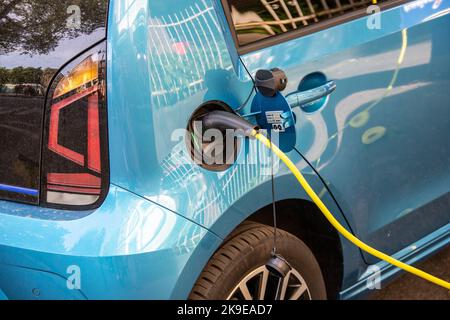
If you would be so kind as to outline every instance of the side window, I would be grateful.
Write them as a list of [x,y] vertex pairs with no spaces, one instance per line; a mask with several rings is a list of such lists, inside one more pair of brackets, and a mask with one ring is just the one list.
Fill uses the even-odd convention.
[[[227,0],[229,10],[239,46],[243,46],[254,42],[281,34],[297,30],[301,30],[310,26],[322,23],[323,21],[332,20],[358,10],[363,10],[374,2],[371,0],[243,0]],[[389,0],[378,0],[377,4],[389,2]]]

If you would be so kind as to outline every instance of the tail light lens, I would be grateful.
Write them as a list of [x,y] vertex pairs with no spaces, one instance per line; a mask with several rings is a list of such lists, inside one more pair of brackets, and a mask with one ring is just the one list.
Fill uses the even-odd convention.
[[104,45],[100,45],[61,71],[53,81],[51,88],[47,97],[47,105],[45,115],[44,139],[42,168],[41,203],[47,204],[51,206],[75,206],[81,208],[90,208],[97,205],[102,201],[108,186],[107,138],[105,88],[105,50]]

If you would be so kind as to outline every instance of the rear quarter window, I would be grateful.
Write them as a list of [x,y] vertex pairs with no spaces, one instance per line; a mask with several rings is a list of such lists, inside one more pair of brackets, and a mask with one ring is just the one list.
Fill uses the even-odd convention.
[[49,84],[66,62],[78,54],[106,37],[106,29],[108,0],[1,0],[0,5],[0,199],[37,203],[39,198],[40,156],[45,98]]

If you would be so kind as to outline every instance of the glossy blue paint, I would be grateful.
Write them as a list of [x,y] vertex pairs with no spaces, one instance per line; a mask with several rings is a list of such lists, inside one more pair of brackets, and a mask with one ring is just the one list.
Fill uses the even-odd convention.
[[[235,52],[229,52],[229,34],[222,35],[223,12],[216,14],[214,2],[193,0],[180,2],[169,7],[161,0],[133,2],[126,10],[113,3],[109,29],[108,86],[110,141],[111,182],[160,204],[209,229],[224,237],[242,221],[253,213],[272,202],[266,186],[269,179],[270,152],[255,141],[248,142],[238,156],[237,163],[225,172],[212,172],[201,168],[192,161],[183,140],[185,132],[175,132],[185,128],[191,115],[198,106],[207,101],[220,100],[235,108],[240,107],[251,93],[252,84],[239,61],[235,61]],[[290,155],[304,171],[309,169],[307,165],[294,150]],[[357,253],[354,261],[350,261],[345,266],[363,265]],[[297,197],[299,186],[292,182],[289,187]],[[291,175],[283,166],[279,172],[278,177]],[[324,201],[331,207],[337,206],[329,196]],[[300,192],[300,199],[307,199],[306,195]],[[323,189],[323,185],[318,183],[317,188]],[[352,271],[359,273],[356,266]],[[279,196],[287,197],[290,193]]]
[[[240,152],[237,164],[225,172],[212,172],[201,168],[194,163],[186,149],[183,131],[193,111],[205,101],[220,100],[235,108],[239,107],[252,91],[252,83],[241,79],[232,62],[211,1],[190,0],[168,7],[162,1],[136,2],[127,11],[119,10],[118,5],[112,4],[112,15],[109,28],[108,91],[110,138],[111,182],[164,206],[207,228],[211,227],[221,215],[239,199],[269,179],[266,169],[261,166],[270,160],[270,152],[255,141],[250,141],[244,151]],[[180,53],[180,43],[188,43]],[[177,67],[176,72],[172,73],[170,66]],[[261,206],[271,202],[268,195],[266,201]],[[150,21],[148,25],[139,25],[144,21]],[[190,13],[195,18],[187,18]]]
[[10,300],[8,298],[0,288],[0,300]]
[[[251,72],[264,68],[279,67],[286,71],[290,82],[285,93],[294,92],[306,76],[320,71],[336,83],[338,89],[330,96],[327,106],[309,115],[298,108],[294,109],[297,117],[297,150],[306,156],[330,187],[355,232],[361,239],[385,252],[393,254],[449,223],[450,179],[450,140],[446,139],[450,122],[450,92],[446,89],[450,84],[450,48],[447,32],[450,21],[450,0],[437,3],[430,2],[421,6],[416,1],[381,12],[381,29],[370,30],[366,25],[367,18],[358,19],[313,34],[245,55],[243,60]],[[370,264],[378,261],[367,254],[366,259]]]
[[[27,210],[32,214],[37,208],[33,206],[8,202],[0,202],[2,212],[10,211],[8,215],[1,215],[0,224],[0,287],[9,299],[76,299],[80,298],[101,299],[167,299],[172,297],[174,287],[178,286],[178,298],[186,298],[202,267],[222,240],[205,229],[156,204],[111,184],[109,193],[103,205],[89,215],[79,219],[66,221],[53,221],[12,215],[14,210]],[[81,290],[69,290],[66,283],[72,273],[68,271],[70,266],[79,266],[81,273]],[[185,267],[192,257],[196,257],[197,269],[186,272]],[[182,271],[185,277],[179,278]],[[37,289],[41,294],[34,294]]]
[[[0,298],[21,299],[118,299],[186,299],[208,260],[230,232],[253,213],[271,203],[270,169],[271,154],[255,141],[244,140],[236,164],[224,172],[209,172],[193,163],[182,138],[190,115],[203,102],[219,99],[234,108],[242,107],[241,114],[250,113],[251,105],[252,84],[236,50],[219,0],[191,0],[167,2],[162,0],[138,0],[134,1],[111,1],[108,31],[107,81],[110,173],[111,184],[108,196],[100,208],[86,212],[54,210],[0,200]],[[365,240],[410,262],[423,258],[447,244],[449,240],[448,208],[449,192],[449,147],[442,135],[448,127],[449,115],[448,106],[449,46],[444,37],[450,18],[445,13],[450,1],[443,1],[437,10],[427,5],[419,11],[400,6],[382,13],[382,30],[367,30],[364,17],[320,32],[251,53],[241,57],[252,73],[260,68],[279,67],[287,72],[290,82],[285,94],[296,91],[303,77],[319,71],[337,83],[337,90],[329,97],[326,106],[307,114],[296,107],[296,147],[289,155],[340,222]],[[375,262],[341,238],[344,274],[341,298],[354,298],[364,294],[368,263]],[[277,200],[309,199],[285,166],[279,165],[275,179]],[[408,44],[405,58],[399,68],[398,78],[391,90],[386,88],[393,76],[402,41],[401,31],[408,27]],[[81,270],[81,289],[69,290],[66,284],[71,275],[67,268],[76,265]],[[382,263],[378,263],[386,280],[398,271]],[[372,107],[372,102],[384,96],[388,89],[388,95]],[[313,164],[315,171],[303,159],[300,152]]]

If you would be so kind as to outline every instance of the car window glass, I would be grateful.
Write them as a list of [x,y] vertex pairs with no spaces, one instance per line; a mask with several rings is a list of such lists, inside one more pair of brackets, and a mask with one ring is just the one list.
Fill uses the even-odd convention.
[[0,199],[14,200],[32,203],[38,203],[40,152],[44,103],[47,87],[55,74],[68,60],[93,44],[105,38],[108,0],[1,0],[0,6]]
[[[306,27],[320,23],[324,21],[337,18],[354,11],[364,9],[374,2],[371,0],[265,0],[228,0],[229,7],[239,46],[241,46],[281,34],[297,30],[301,30]],[[388,0],[381,0],[376,3],[383,3],[388,2]]]

